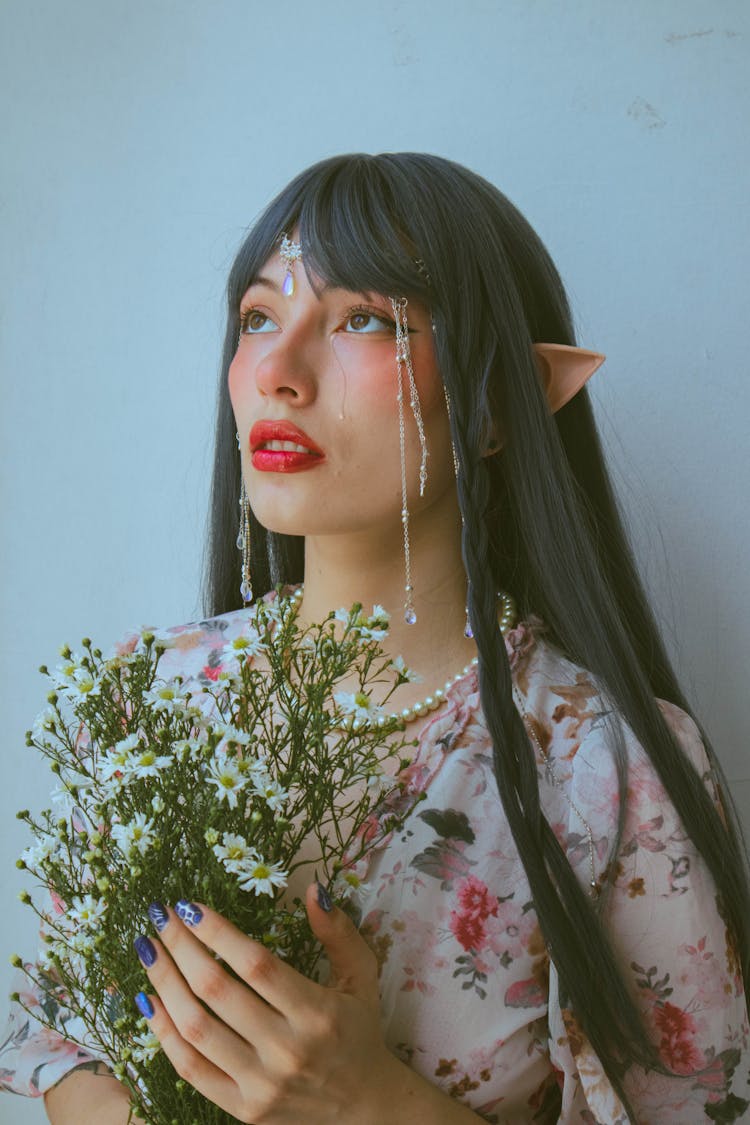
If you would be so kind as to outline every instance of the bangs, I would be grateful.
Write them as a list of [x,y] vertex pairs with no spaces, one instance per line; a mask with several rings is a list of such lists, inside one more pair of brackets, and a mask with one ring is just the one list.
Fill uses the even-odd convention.
[[230,308],[236,310],[245,292],[278,248],[283,232],[291,237],[294,230],[303,248],[302,263],[314,291],[326,284],[358,292],[372,292],[387,296],[410,296],[429,304],[429,284],[418,263],[423,255],[418,245],[419,233],[409,228],[408,216],[415,211],[415,191],[383,163],[388,158],[360,155],[321,162],[301,174],[272,202],[250,232],[230,274],[228,292]]

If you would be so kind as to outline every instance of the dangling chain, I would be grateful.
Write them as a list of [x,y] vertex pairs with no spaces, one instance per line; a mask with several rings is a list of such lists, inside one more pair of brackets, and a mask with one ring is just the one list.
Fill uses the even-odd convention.
[[401,373],[401,363],[405,364],[409,380],[410,392],[410,404],[414,415],[418,430],[421,449],[420,478],[420,498],[424,495],[427,477],[427,463],[428,453],[417,389],[413,369],[409,343],[407,315],[406,317],[407,298],[401,297],[397,299],[391,297],[391,302],[396,323],[396,356],[399,369],[399,377]]

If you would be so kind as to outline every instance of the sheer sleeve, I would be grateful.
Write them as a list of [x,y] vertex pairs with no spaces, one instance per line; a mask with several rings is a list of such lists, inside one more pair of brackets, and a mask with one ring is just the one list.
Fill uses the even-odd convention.
[[[85,1032],[81,1022],[66,1009],[64,993],[50,976],[44,977],[47,987],[40,988],[32,984],[19,968],[11,980],[12,995],[19,994],[19,1002],[11,999],[8,1020],[0,1044],[0,1088],[13,1093],[29,1097],[38,1097],[50,1089],[73,1068],[101,1057],[78,1046],[74,1039],[80,1039]],[[53,1018],[58,1031],[52,1031],[42,1026],[38,1018]],[[34,969],[36,975],[44,972],[38,964],[30,967]]]
[[[614,884],[603,915],[611,938],[669,1076],[631,1066],[623,1083],[639,1125],[750,1121],[749,1028],[741,971],[719,909],[713,879],[687,835],[665,790],[643,750],[624,725],[629,762],[628,805],[622,843],[615,859]],[[603,1122],[620,1125],[630,1122],[599,1061],[570,1011],[559,1009],[556,972],[551,965],[549,1023],[551,1060],[561,1074],[563,1105],[560,1123]],[[581,744],[574,759],[571,803],[587,812],[596,841],[613,839],[618,806],[615,778],[604,727],[595,725]],[[678,707],[659,700],[661,710],[719,805],[706,752],[694,721]]]
[[[77,1044],[86,1041],[86,1030],[81,1020],[69,1010],[65,992],[44,960],[45,927],[43,922],[40,931],[40,951],[35,961],[25,959],[25,966],[39,983],[35,984],[20,968],[15,971],[11,981],[8,1019],[0,1044],[0,1089],[28,1097],[39,1097],[50,1089],[73,1068],[105,1057],[92,1048],[85,1049]],[[133,652],[141,633],[132,629],[116,647],[118,653]],[[51,918],[63,909],[62,905],[46,890],[41,910]],[[77,746],[84,746],[88,733],[82,727],[77,740]],[[42,1025],[40,1018],[54,1023],[56,1030],[52,1031]]]

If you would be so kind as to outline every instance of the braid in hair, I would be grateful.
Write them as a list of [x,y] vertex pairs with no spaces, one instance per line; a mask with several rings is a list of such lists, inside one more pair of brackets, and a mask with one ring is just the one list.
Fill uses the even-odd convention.
[[[491,477],[485,460],[477,455],[477,445],[470,435],[479,425],[476,415],[466,417],[466,395],[452,394],[451,430],[460,466],[457,481],[459,504],[463,516],[462,553],[469,584],[468,607],[479,658],[478,669],[481,702],[493,746],[493,763],[499,794],[528,878],[539,922],[560,980],[562,1005],[571,1005],[584,1032],[599,1055],[622,1102],[628,1106],[620,1077],[633,1061],[663,1070],[645,1035],[641,1017],[625,985],[594,904],[577,879],[562,848],[542,812],[534,748],[514,700],[510,664],[497,623],[496,592],[486,516],[491,500]],[[608,1004],[597,1003],[594,993],[600,980],[608,980]],[[450,361],[440,366],[447,384],[457,377]],[[584,943],[580,934],[596,935],[596,940]]]

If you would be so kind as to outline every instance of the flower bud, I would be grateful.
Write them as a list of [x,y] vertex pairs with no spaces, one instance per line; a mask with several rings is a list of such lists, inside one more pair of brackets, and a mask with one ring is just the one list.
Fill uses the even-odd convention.
[[89,637],[83,637],[81,643],[84,648],[90,649],[92,643]]
[[31,903],[31,895],[27,890],[23,890],[18,893],[18,898],[22,903],[27,904]]
[[28,821],[30,818],[30,813],[28,809],[19,810],[16,814],[16,819]]
[[48,667],[44,664],[43,664],[39,666],[39,672],[43,675],[49,675]]
[[28,868],[26,862],[22,858],[16,859],[16,867],[21,870]]
[[96,880],[96,885],[99,890],[103,893],[107,891],[110,886],[110,880],[106,877],[101,877]]
[[22,959],[19,955],[15,953],[11,955],[9,959],[12,966],[18,968],[22,967],[23,963]]
[[58,700],[57,692],[53,691],[47,694],[47,701],[52,705],[56,704]]

